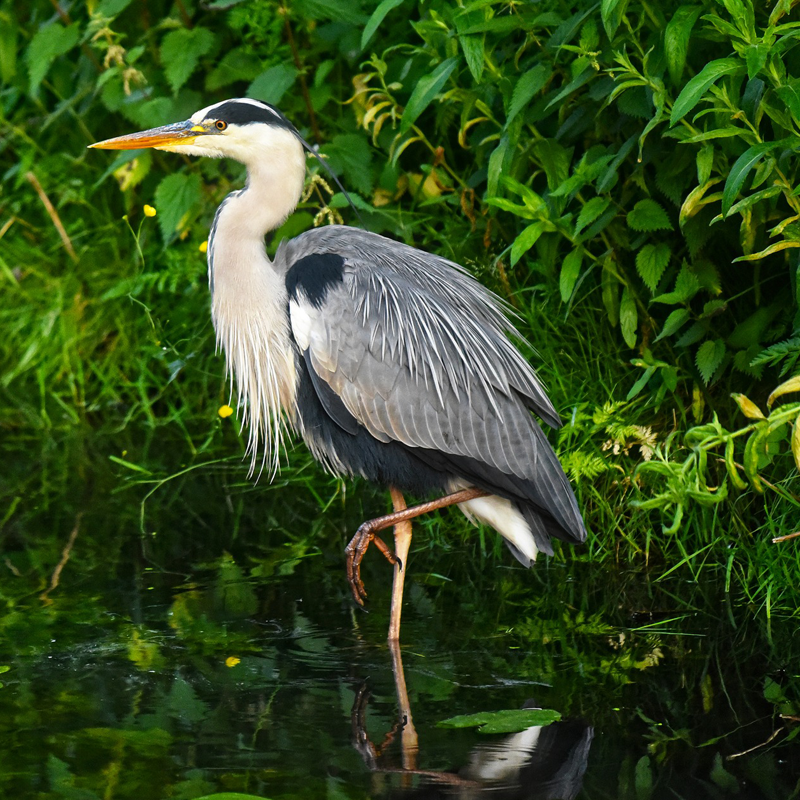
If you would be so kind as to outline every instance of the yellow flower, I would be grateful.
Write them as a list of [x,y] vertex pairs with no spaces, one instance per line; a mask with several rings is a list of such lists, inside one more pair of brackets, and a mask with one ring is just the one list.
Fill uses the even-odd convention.
[[206,253],[208,249],[208,242],[206,239],[199,247],[199,251],[202,253]]
[[152,217],[156,216],[157,211],[153,206],[145,204],[143,208],[144,214],[148,217]]
[[223,419],[230,417],[233,413],[233,408],[226,404],[221,406],[218,411],[219,416]]
[[231,668],[235,666],[240,663],[241,659],[235,656],[231,656],[226,659],[225,664],[227,667]]

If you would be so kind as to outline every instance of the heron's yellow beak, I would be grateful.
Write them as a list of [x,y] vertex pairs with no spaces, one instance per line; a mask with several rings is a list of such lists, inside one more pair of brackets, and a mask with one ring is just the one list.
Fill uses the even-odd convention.
[[89,145],[88,148],[118,150],[126,150],[150,148],[165,149],[175,145],[191,143],[195,138],[209,132],[206,127],[189,120],[160,127],[112,138]]

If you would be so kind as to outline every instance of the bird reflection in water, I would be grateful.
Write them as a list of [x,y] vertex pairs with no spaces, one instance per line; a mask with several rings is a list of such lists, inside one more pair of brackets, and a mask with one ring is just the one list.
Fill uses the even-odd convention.
[[[420,752],[409,701],[398,642],[389,642],[398,703],[399,720],[377,745],[370,739],[366,726],[369,693],[364,684],[357,692],[351,715],[353,744],[373,773],[401,775],[399,784],[388,796],[410,800],[433,800],[438,797],[465,800],[490,796],[498,800],[574,800],[580,792],[593,737],[593,727],[577,720],[557,722],[547,726],[533,726],[523,731],[475,746],[466,765],[453,771],[421,770],[418,764]],[[394,754],[398,736],[400,753],[399,765]],[[526,708],[538,707],[526,704]]]

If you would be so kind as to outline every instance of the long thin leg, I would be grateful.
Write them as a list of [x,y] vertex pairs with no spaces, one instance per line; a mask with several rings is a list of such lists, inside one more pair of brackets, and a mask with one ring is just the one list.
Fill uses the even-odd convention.
[[[410,520],[404,520],[394,525],[394,553],[395,557],[388,637],[389,643],[396,643],[399,639],[405,573],[412,536],[412,524]],[[400,491],[392,487],[390,491],[395,512],[403,512],[407,507],[403,495]],[[402,674],[402,662],[400,668]]]
[[367,594],[360,576],[360,564],[370,543],[374,541],[386,558],[394,564],[396,559],[382,540],[376,534],[380,531],[428,512],[488,495],[489,493],[480,489],[472,488],[459,491],[431,501],[364,522],[346,548],[346,564],[348,579],[354,599],[359,605],[363,605]]
[[390,636],[388,641],[392,662],[392,669],[394,674],[401,728],[402,767],[404,771],[415,771],[417,767],[417,758],[419,749],[417,733],[414,726],[404,673],[402,659],[398,641]]

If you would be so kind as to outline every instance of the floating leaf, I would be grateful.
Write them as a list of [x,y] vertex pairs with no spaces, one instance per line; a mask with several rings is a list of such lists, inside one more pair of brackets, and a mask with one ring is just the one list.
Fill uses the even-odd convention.
[[721,339],[708,340],[702,344],[698,350],[696,357],[696,364],[698,369],[705,384],[708,385],[722,362],[725,355],[726,349],[725,342]]
[[743,66],[738,58],[725,58],[711,61],[693,78],[686,84],[673,105],[669,124],[673,126],[695,107],[709,88],[722,76],[743,71]]
[[438,723],[439,727],[450,728],[456,728],[479,727],[479,733],[516,733],[535,726],[546,726],[561,719],[561,715],[558,711],[547,709],[515,709],[456,716],[442,721]]
[[414,89],[401,118],[400,133],[403,134],[407,132],[439,92],[458,64],[458,58],[452,57],[443,62],[431,73],[420,79]]
[[636,264],[639,274],[652,293],[656,291],[659,282],[669,262],[671,255],[670,246],[664,243],[645,245],[636,256]]
[[638,232],[647,232],[657,230],[672,230],[673,227],[665,210],[659,203],[651,199],[643,199],[636,203],[634,207],[627,215],[627,223],[630,228]]

